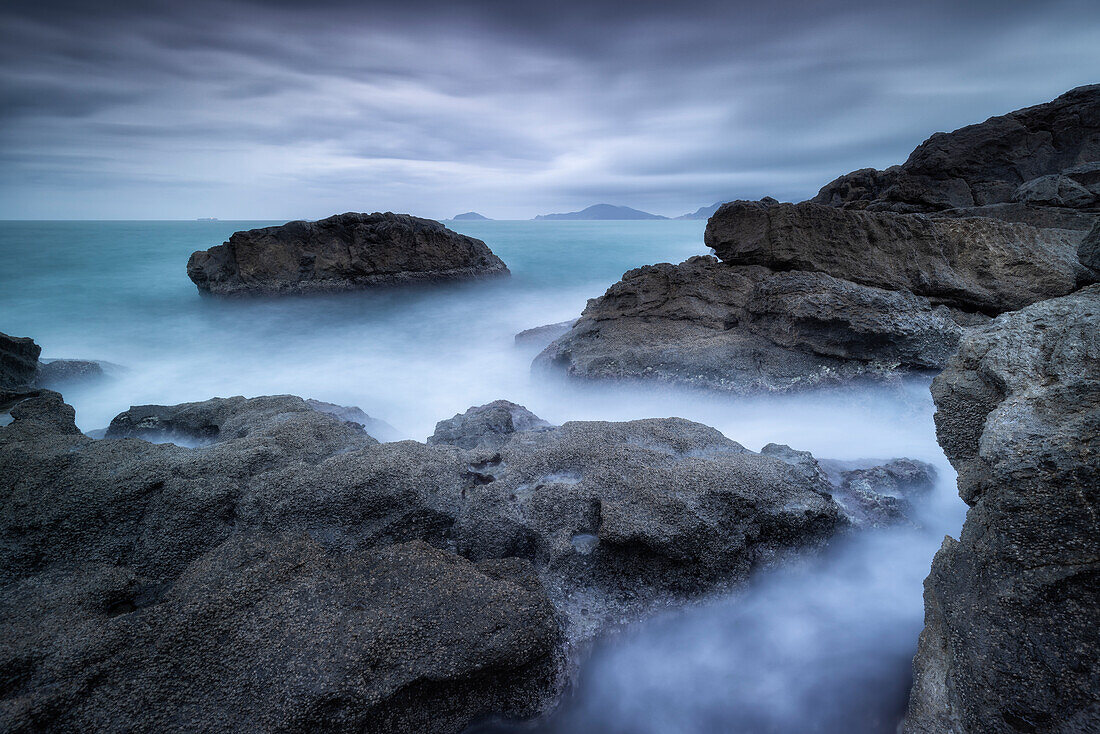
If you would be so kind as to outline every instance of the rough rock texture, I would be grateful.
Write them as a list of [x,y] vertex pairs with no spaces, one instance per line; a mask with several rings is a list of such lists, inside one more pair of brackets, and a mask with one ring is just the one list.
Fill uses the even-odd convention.
[[883,378],[903,371],[940,369],[948,361],[967,325],[984,321],[985,317],[934,305],[925,297],[852,283],[823,273],[797,271],[777,272],[758,266],[732,266],[701,255],[678,265],[662,264],[631,270],[600,298],[592,300],[570,332],[549,345],[535,360],[536,367],[562,371],[570,377],[586,379],[644,379],[737,392],[760,390],[783,391],[838,383],[856,378]]
[[1088,268],[1100,278],[1100,221],[1097,221],[1095,225],[1088,234],[1081,242],[1078,249],[1078,256],[1079,260],[1083,266]]
[[739,201],[726,204],[709,220],[704,241],[723,261],[736,265],[762,265],[777,271],[795,270],[824,273],[867,286],[906,291],[958,308],[992,314],[1020,308],[1038,300],[1065,295],[1090,276],[1077,259],[1078,238],[1063,230],[1041,229],[983,218],[946,219],[871,212],[850,211],[814,204],[771,204]]
[[925,626],[914,665],[916,675],[904,731],[909,733],[1036,732],[1083,733],[1100,729],[1100,542],[1100,286],[1092,286],[1064,298],[1045,301],[1001,317],[965,338],[950,365],[933,383],[938,439],[958,473],[960,495],[971,506],[958,541],[947,537],[925,583]]
[[343,406],[313,399],[306,399],[305,403],[312,409],[333,415],[342,420],[360,425],[370,435],[380,441],[390,441],[399,440],[400,435],[396,428],[383,420],[370,416],[357,406]]
[[498,448],[509,440],[512,433],[546,427],[550,425],[520,405],[504,400],[499,400],[485,405],[471,408],[464,413],[438,423],[434,432],[426,442],[430,444],[447,444],[467,449],[482,448]]
[[27,388],[34,382],[38,367],[38,360],[41,350],[39,346],[29,337],[13,337],[0,332],[0,391],[11,391]]
[[59,389],[63,387],[100,380],[108,375],[102,362],[90,360],[55,359],[40,363],[36,380],[36,386]]
[[283,225],[234,233],[225,244],[191,254],[186,271],[201,291],[219,295],[273,294],[351,290],[383,285],[453,280],[509,273],[507,267],[482,241],[453,232],[437,222],[406,215],[387,213],[345,213],[314,222],[298,221]]
[[578,319],[571,319],[561,322],[535,327],[521,331],[514,336],[516,346],[538,346],[542,349],[551,342],[568,332]]
[[109,439],[138,438],[157,443],[172,442],[188,446],[194,446],[221,440],[246,437],[250,432],[264,428],[268,421],[284,421],[289,414],[315,411],[335,416],[342,422],[369,432],[366,426],[375,420],[358,409],[303,399],[295,396],[283,395],[248,399],[241,396],[226,398],[213,398],[205,401],[172,406],[154,405],[133,406],[113,419],[104,437]]
[[881,171],[866,168],[841,177],[826,185],[812,201],[822,204],[906,213],[934,211],[1018,201],[1095,208],[1100,202],[1100,190],[1096,190],[1095,169],[1089,165],[1100,161],[1100,84],[1076,88],[1048,103],[1026,108],[948,133],[936,133],[915,149],[904,164]]

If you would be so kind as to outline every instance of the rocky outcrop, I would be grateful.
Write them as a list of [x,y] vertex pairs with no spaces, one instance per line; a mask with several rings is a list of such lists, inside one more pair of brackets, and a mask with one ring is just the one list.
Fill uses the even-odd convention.
[[357,408],[341,406],[314,400],[303,400],[297,396],[283,395],[248,399],[241,396],[226,398],[214,398],[204,401],[171,406],[155,405],[133,406],[113,419],[105,434],[107,439],[138,438],[155,443],[171,442],[186,446],[197,446],[221,440],[244,438],[251,432],[267,428],[271,421],[284,421],[288,415],[314,411],[334,416],[347,425],[370,433],[370,428],[393,431],[385,422],[374,419]]
[[571,331],[548,346],[535,360],[535,366],[581,379],[646,380],[689,385],[733,392],[784,391],[842,383],[856,378],[881,379],[903,372],[940,369],[946,363],[968,325],[984,321],[986,317],[936,305],[926,297],[853,283],[821,272],[776,271],[760,266],[732,266],[701,255],[678,265],[662,264],[630,270],[622,280],[589,304]]
[[8,673],[0,701],[0,727],[6,730],[161,729],[186,721],[201,730],[457,732],[475,717],[492,713],[522,718],[545,710],[561,687],[566,650],[665,601],[682,600],[745,578],[752,567],[822,540],[847,525],[825,479],[775,457],[750,452],[712,429],[680,419],[546,424],[520,406],[500,401],[442,423],[435,443],[376,443],[359,427],[292,397],[234,398],[128,411],[112,423],[112,436],[140,430],[201,433],[208,441],[197,449],[129,438],[89,439],[75,427],[73,409],[52,392],[17,404],[0,435],[0,665]]
[[471,408],[464,413],[438,423],[434,433],[427,440],[427,444],[446,444],[466,449],[485,448],[497,449],[511,439],[513,433],[549,427],[548,423],[518,404],[503,400],[499,400],[485,405]]
[[1100,84],[1074,88],[1051,102],[1026,108],[948,133],[936,133],[914,150],[905,163],[882,171],[863,169],[841,177],[823,187],[813,201],[820,204],[904,213],[927,212],[1014,202],[1091,209],[1100,208],[1100,190],[1097,164],[1100,160]]
[[938,438],[958,474],[960,496],[971,506],[958,541],[947,537],[925,583],[925,627],[914,664],[915,680],[904,730],[910,734],[993,732],[1085,732],[1100,729],[1100,672],[1095,663],[1100,657],[1100,293],[1100,286],[1091,286],[1066,297],[1044,301],[999,318],[967,336],[949,366],[933,383]]
[[375,286],[455,280],[507,274],[509,269],[482,241],[453,232],[437,222],[406,215],[387,213],[345,213],[314,222],[298,221],[283,225],[234,233],[225,244],[191,254],[186,271],[201,292],[220,295],[279,294],[360,289]]
[[515,344],[522,347],[537,346],[542,349],[551,342],[567,333],[578,319],[571,319],[566,321],[530,328],[517,333],[514,338]]
[[1092,278],[1092,273],[1081,266],[1077,256],[1078,238],[1065,230],[1041,229],[984,218],[939,219],[884,213],[849,211],[812,203],[788,204],[737,201],[726,204],[709,220],[704,241],[725,262],[736,265],[761,265],[776,271],[796,270],[822,273],[863,285],[912,293],[955,308],[992,314],[1018,309],[1039,300],[1064,295],[1074,290],[1080,281]]
[[33,385],[38,371],[38,359],[42,349],[29,337],[13,337],[0,332],[0,410],[19,397],[33,392]]
[[37,386],[58,390],[67,387],[99,381],[107,377],[110,366],[102,362],[91,360],[61,359],[52,359],[40,363],[36,380]]

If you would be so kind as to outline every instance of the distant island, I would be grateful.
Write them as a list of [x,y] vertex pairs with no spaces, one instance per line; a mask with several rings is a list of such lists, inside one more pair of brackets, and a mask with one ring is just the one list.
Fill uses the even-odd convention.
[[535,216],[534,220],[664,220],[666,217],[645,212],[628,207],[605,204],[597,204],[577,212],[548,214]]
[[491,221],[491,218],[486,217],[476,212],[471,211],[453,216],[451,221]]
[[201,217],[196,219],[196,221],[219,221],[217,217]]
[[698,220],[709,219],[725,201],[720,201],[708,206],[701,207],[692,213],[687,213],[674,218],[680,220]]

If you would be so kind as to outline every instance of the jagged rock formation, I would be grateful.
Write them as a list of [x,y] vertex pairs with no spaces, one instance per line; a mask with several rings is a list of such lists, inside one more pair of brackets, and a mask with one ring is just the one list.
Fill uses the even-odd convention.
[[905,163],[882,171],[863,169],[841,177],[823,187],[813,201],[821,204],[908,213],[988,206],[1011,202],[1096,210],[1100,203],[1100,84],[1074,88],[1051,102],[1026,108],[948,133],[936,133],[914,150]]
[[701,255],[678,265],[660,264],[631,270],[602,297],[590,301],[581,318],[568,333],[551,344],[535,359],[535,366],[583,379],[650,380],[733,392],[782,391],[834,384],[858,378],[879,379],[901,372],[940,369],[953,352],[967,325],[983,321],[983,316],[935,305],[927,298],[904,292],[865,286],[817,272],[793,271],[777,272],[761,266],[731,266]]
[[187,264],[188,275],[201,292],[222,295],[277,294],[353,290],[376,286],[454,280],[508,274],[507,267],[482,241],[453,232],[437,222],[407,215],[388,213],[345,213],[315,222],[297,221],[283,225],[234,233],[225,244],[193,253]]
[[864,168],[827,185],[813,201],[795,205],[770,200],[725,203],[708,221],[705,241],[723,262],[693,258],[677,266],[664,264],[630,271],[602,297],[590,301],[580,320],[536,357],[535,365],[582,379],[656,380],[737,392],[798,389],[942,368],[966,329],[998,314],[1069,293],[1100,278],[1100,85],[1075,89],[1054,101],[928,139],[903,165],[883,171]]
[[0,332],[0,409],[5,408],[15,400],[34,392],[33,384],[37,375],[38,361],[41,349],[30,337],[13,337]]
[[947,369],[933,381],[938,439],[959,474],[959,494],[971,506],[958,541],[947,537],[925,582],[925,627],[914,664],[915,680],[904,730],[909,734],[968,734],[980,732],[1086,732],[1100,729],[1100,536],[1100,286],[1092,286],[1065,297],[1044,301],[1001,317],[967,336]]
[[[790,549],[819,542],[846,524],[827,481],[771,456],[752,453],[710,428],[679,419],[546,425],[519,406],[498,402],[443,423],[432,446],[410,441],[379,444],[353,424],[287,395],[130,410],[112,423],[112,436],[139,430],[204,432],[209,443],[196,449],[129,438],[92,440],[75,428],[73,410],[50,392],[15,405],[12,424],[0,430],[0,667],[8,673],[0,703],[0,727],[9,730],[126,730],[189,726],[207,731],[316,731],[457,732],[478,715],[530,716],[546,709],[560,690],[567,647],[644,612],[660,599],[682,599],[743,578],[752,567]],[[510,426],[497,425],[500,411],[508,412]]]

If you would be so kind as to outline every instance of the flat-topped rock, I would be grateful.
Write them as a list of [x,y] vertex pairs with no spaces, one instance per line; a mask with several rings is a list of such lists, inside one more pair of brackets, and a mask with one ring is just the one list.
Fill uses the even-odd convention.
[[863,285],[913,293],[937,303],[993,315],[1072,292],[1081,283],[1095,276],[1080,264],[1077,254],[1080,233],[1057,229],[1038,229],[1028,225],[983,218],[932,218],[883,212],[851,211],[811,203],[787,204],[737,201],[723,205],[708,222],[705,241],[723,261],[736,265],[761,265],[776,271],[798,270],[823,273]]
[[314,222],[296,221],[282,225],[234,233],[225,244],[193,253],[187,265],[188,275],[202,292],[220,295],[279,294],[354,290],[379,286],[458,280],[508,274],[507,266],[480,240],[459,234],[434,221],[402,214],[384,213],[345,213]]

